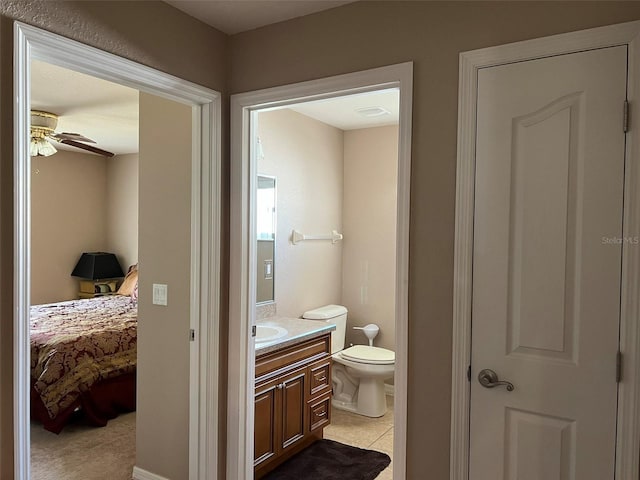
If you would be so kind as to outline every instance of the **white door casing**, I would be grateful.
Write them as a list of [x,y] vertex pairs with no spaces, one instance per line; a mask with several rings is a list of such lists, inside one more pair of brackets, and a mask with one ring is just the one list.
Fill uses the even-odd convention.
[[400,91],[399,137],[398,148],[398,194],[396,258],[396,352],[394,402],[395,427],[394,432],[394,479],[406,479],[406,443],[407,409],[409,223],[412,97],[413,66],[410,62],[234,95],[231,98],[231,209],[230,295],[229,356],[229,371],[227,425],[227,478],[249,480],[253,478],[254,349],[249,329],[255,320],[255,298],[251,283],[255,269],[255,249],[249,241],[251,237],[250,204],[252,204],[250,179],[256,175],[256,159],[250,146],[255,130],[251,120],[259,110],[290,105],[306,101],[398,87]]
[[[470,478],[481,480],[597,480],[614,477],[617,392],[616,371],[619,331],[621,251],[625,136],[621,121],[626,92],[627,46],[621,46],[486,68],[478,73],[478,91],[473,276],[470,441]],[[516,386],[512,393],[502,387],[484,388],[476,379],[481,369],[490,368]]]
[[[191,342],[189,380],[189,480],[218,478],[218,364],[219,351],[220,231],[221,107],[220,93],[123,58],[26,24],[14,22],[14,193],[14,381],[14,480],[30,480],[29,394],[30,382],[29,364],[30,244],[30,168],[29,145],[30,71],[31,60],[36,59],[127,86],[192,106],[191,217],[190,328],[195,331],[196,340]],[[136,468],[136,476],[158,476]]]

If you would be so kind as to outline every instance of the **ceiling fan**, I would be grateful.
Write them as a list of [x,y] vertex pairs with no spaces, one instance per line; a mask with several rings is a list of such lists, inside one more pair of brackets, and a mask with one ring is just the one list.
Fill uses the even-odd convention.
[[68,145],[107,157],[113,157],[114,153],[86,144],[88,143],[96,143],[95,141],[76,133],[67,133],[69,132],[56,133],[55,131],[58,121],[58,115],[48,112],[36,110],[31,110],[30,139],[30,152],[31,156],[49,156],[58,152],[49,140]]

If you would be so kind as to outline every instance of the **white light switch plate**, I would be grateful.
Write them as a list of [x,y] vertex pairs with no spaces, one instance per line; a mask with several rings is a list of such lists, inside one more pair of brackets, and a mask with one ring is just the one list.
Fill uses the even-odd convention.
[[153,297],[152,301],[154,305],[160,305],[167,306],[167,284],[153,284]]

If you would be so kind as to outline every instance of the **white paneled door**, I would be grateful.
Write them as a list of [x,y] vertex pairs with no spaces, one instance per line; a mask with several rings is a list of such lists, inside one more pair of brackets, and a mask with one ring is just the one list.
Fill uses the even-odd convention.
[[[470,480],[610,480],[614,479],[617,398],[616,359],[619,342],[621,263],[622,243],[622,226],[625,137],[623,130],[623,107],[626,96],[627,46],[619,46],[481,69],[478,74],[477,130],[473,270],[470,454]],[[494,371],[499,380],[512,383],[490,386],[496,381],[486,369]]]

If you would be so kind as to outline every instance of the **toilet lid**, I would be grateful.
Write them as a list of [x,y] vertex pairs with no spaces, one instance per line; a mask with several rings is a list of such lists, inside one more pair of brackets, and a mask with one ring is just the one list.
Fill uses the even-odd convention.
[[395,361],[395,352],[382,348],[363,345],[355,345],[346,349],[341,352],[342,357],[349,360],[362,363],[377,364],[393,364]]

